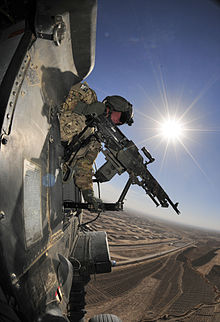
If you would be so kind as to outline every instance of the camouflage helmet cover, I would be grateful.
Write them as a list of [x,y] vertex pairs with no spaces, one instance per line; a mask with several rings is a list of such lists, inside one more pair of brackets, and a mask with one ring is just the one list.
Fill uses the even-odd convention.
[[133,120],[133,111],[132,104],[122,97],[117,95],[113,95],[115,96],[107,96],[103,101],[103,102],[110,110],[111,111],[117,111],[122,113],[121,118],[122,119],[120,119],[123,124],[126,123],[131,126],[134,121]]

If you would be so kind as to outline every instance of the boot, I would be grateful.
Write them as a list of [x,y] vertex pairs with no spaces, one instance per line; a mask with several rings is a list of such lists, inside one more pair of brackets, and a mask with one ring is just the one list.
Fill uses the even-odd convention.
[[82,194],[85,201],[91,204],[92,204],[92,205],[96,211],[99,209],[102,204],[103,203],[101,199],[95,197],[94,194],[93,190],[88,189],[86,190],[82,190]]

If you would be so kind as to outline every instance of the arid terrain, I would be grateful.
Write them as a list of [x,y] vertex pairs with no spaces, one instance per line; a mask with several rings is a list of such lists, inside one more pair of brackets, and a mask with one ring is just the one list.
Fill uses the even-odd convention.
[[[87,287],[86,306],[87,313],[86,318],[102,313],[111,313],[120,317],[123,322],[159,321],[166,320],[174,321],[205,322],[220,321],[220,233],[201,230],[184,226],[179,226],[157,220],[151,217],[123,212],[119,213],[108,212],[101,215],[99,219],[89,225],[89,230],[103,230],[107,232],[111,255],[111,259],[117,261],[117,266],[112,268],[112,273],[95,275]],[[91,215],[85,213],[84,222],[91,219]]]

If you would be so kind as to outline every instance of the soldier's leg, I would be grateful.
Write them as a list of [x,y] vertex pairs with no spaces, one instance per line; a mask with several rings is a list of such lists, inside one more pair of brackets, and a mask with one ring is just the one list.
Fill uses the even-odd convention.
[[93,162],[92,162],[85,157],[84,157],[76,161],[75,167],[75,173],[74,175],[75,179],[75,183],[79,189],[80,188],[82,190],[86,190],[88,189],[93,190],[93,184],[92,180],[93,172]]
[[99,152],[101,147],[100,143],[96,141],[92,141],[86,154],[85,157],[79,159],[76,163],[74,169],[75,167],[75,182],[77,186],[81,189],[85,202],[86,201],[92,204],[96,210],[102,202],[101,200],[94,197],[93,186],[92,175],[93,177],[93,164]]
[[78,187],[82,190],[89,190],[87,189],[93,190],[93,183],[92,179],[93,173],[93,164],[101,148],[101,144],[97,141],[94,139],[92,140],[91,140],[88,146],[88,149],[85,155],[77,160],[74,167],[75,169],[75,182]]

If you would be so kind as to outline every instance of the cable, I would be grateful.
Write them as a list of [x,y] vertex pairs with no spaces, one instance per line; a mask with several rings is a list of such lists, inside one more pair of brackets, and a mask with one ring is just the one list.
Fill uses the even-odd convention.
[[81,229],[79,228],[84,229],[85,229],[85,226],[97,220],[99,217],[101,213],[101,211],[99,211],[98,215],[93,219],[85,223],[81,224],[78,225],[78,229]]

